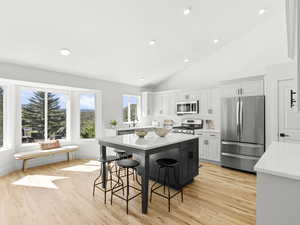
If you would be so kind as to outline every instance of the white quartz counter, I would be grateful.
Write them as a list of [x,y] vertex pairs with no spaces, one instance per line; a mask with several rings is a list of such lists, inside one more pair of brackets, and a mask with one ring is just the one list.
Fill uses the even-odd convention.
[[293,143],[277,142],[273,142],[255,166],[254,168],[256,172],[269,174],[297,180],[300,180],[300,144]]
[[140,125],[133,127],[117,127],[116,130],[120,131],[129,130],[144,129],[150,129],[155,127],[150,125],[148,126],[138,126]]
[[149,132],[144,138],[140,138],[135,134],[130,134],[122,135],[111,137],[103,137],[98,140],[114,144],[116,144],[143,150],[147,150],[165,146],[182,142],[194,139],[198,139],[198,136],[194,135],[186,134],[170,133],[165,137],[161,137],[157,136],[154,132]]

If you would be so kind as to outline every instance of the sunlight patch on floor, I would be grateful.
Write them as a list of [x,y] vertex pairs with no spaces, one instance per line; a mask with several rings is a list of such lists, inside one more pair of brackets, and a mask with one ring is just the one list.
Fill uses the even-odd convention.
[[90,160],[90,161],[84,164],[84,165],[91,166],[100,166],[100,162],[95,160]]
[[89,165],[76,165],[78,166],[74,166],[61,169],[61,170],[65,171],[80,172],[93,172],[99,170],[100,168],[99,166]]
[[53,189],[58,189],[58,187],[52,182],[54,181],[63,179],[67,179],[68,177],[53,176],[41,175],[28,175],[12,183],[14,185],[20,186],[37,187]]

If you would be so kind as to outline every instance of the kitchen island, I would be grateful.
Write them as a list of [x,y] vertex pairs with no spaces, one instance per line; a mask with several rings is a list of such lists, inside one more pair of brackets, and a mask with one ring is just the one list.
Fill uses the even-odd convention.
[[[104,137],[99,139],[100,149],[100,153],[102,157],[106,157],[106,147],[109,147],[119,149],[134,154],[134,156],[140,163],[139,173],[142,179],[142,213],[147,213],[148,205],[148,191],[149,179],[155,177],[155,169],[156,167],[155,160],[159,158],[173,158],[179,161],[179,184],[172,180],[170,186],[176,188],[180,188],[193,181],[193,178],[198,175],[199,154],[198,149],[198,136],[183,134],[170,133],[165,137],[159,137],[154,132],[150,132],[146,137],[140,138],[134,134],[130,134],[111,137]],[[106,183],[106,170],[105,165],[102,165],[103,176],[102,177],[103,186],[105,187]]]

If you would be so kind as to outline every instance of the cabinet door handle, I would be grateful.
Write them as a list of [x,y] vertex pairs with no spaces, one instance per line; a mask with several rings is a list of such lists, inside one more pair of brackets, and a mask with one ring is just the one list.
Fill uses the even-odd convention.
[[296,92],[292,90],[290,90],[290,108],[292,108],[296,105],[293,103],[296,103],[296,101],[294,97],[295,94],[296,96]]
[[209,135],[215,137],[217,135],[211,134]]

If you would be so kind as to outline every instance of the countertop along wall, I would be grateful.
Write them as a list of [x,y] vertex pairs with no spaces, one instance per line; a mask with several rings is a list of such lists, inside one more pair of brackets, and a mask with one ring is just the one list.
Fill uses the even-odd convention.
[[[70,74],[46,70],[27,66],[23,66],[15,64],[5,63],[0,63],[0,78],[24,81],[66,86],[78,88],[100,90],[102,94],[102,117],[103,127],[108,127],[109,121],[115,119],[121,123],[122,119],[122,95],[127,94],[140,95],[140,88],[128,85],[96,79],[86,78]],[[15,149],[0,151],[0,176],[8,173],[16,169],[21,169],[21,162],[14,159],[13,156]],[[83,158],[94,158],[98,156],[98,145],[96,141],[84,141],[79,144],[81,149],[77,156]],[[29,166],[34,165],[44,164],[46,159],[47,162],[58,161],[65,159],[64,154],[51,157],[37,159],[30,163]],[[12,102],[7,104],[13,104]]]

